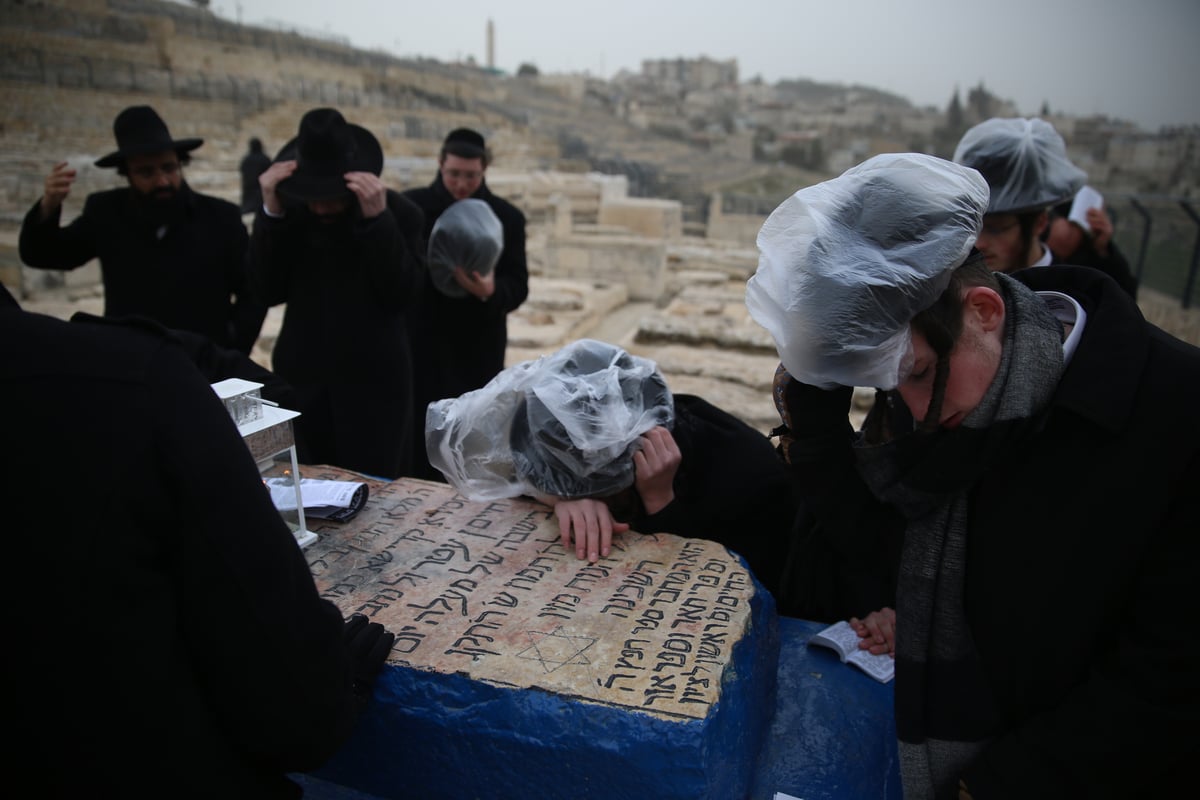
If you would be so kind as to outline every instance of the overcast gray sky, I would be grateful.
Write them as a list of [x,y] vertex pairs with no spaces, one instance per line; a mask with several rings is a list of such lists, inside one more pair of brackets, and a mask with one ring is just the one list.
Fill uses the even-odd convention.
[[944,107],[957,85],[964,92],[982,81],[992,93],[1015,102],[1023,115],[1035,115],[1045,100],[1053,110],[1080,115],[1098,113],[1131,120],[1152,131],[1165,124],[1200,124],[1200,0],[1185,0],[819,0],[462,0],[407,2],[400,0],[212,0],[211,8],[221,16],[253,24],[280,22],[346,37],[357,47],[382,49],[400,56],[486,62],[486,22],[495,23],[495,66],[512,74],[525,61],[545,72],[585,72],[609,79],[621,69],[639,72],[642,59],[708,56],[715,59],[737,58],[742,81],[758,75],[771,82],[790,77],[871,86],[901,94],[917,104]]

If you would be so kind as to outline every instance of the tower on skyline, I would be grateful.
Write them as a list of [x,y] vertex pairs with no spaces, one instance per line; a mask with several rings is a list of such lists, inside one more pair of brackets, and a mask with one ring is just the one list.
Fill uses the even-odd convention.
[[489,70],[495,70],[495,65],[494,39],[495,37],[493,20],[489,18],[487,22],[486,33],[486,65]]

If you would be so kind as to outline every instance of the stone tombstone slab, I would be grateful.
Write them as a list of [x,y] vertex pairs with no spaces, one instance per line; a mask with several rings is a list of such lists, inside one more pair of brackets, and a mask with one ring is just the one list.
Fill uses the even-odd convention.
[[732,798],[746,796],[774,702],[779,643],[774,603],[736,556],[712,541],[633,533],[616,536],[610,556],[592,565],[561,548],[556,517],[548,507],[521,499],[473,504],[447,485],[414,479],[380,482],[326,467],[305,469],[303,477],[366,481],[371,495],[360,516],[343,525],[310,520],[319,540],[305,552],[321,593],[347,613],[362,612],[396,634],[397,642],[377,683],[373,702],[351,741],[317,776],[382,797]]

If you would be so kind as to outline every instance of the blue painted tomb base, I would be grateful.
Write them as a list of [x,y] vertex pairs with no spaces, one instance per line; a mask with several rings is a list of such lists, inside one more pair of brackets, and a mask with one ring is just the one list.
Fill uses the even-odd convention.
[[[881,684],[851,666],[841,663],[831,650],[807,647],[808,639],[826,625],[792,618],[778,618],[779,654],[774,712],[754,763],[749,800],[773,800],[777,791],[805,800],[901,800],[892,704],[893,684]],[[411,787],[411,792],[399,796],[417,798],[446,797],[487,800],[568,796],[560,790],[569,788],[578,798],[697,797],[695,764],[670,763],[647,747],[644,760],[627,753],[638,744],[625,738],[629,731],[581,721],[609,757],[593,764],[576,764],[559,750],[552,762],[539,761],[532,741],[515,748],[429,760],[407,758],[397,730],[381,711],[388,703],[386,680],[377,693],[375,703],[348,746],[318,775],[293,775],[304,788],[306,800],[382,800],[361,787],[379,785]],[[458,703],[458,691],[450,680],[427,698],[428,710],[450,717],[473,712]],[[543,694],[526,690],[509,699],[497,698],[487,717],[499,728],[508,714],[521,711],[507,704],[546,701],[522,696]],[[427,738],[407,750],[425,752],[447,735],[431,722],[427,730],[405,732]],[[647,770],[655,771],[655,793],[632,794]],[[461,751],[468,742],[444,740],[446,751]],[[429,794],[430,779],[446,788],[444,794]],[[547,784],[573,775],[557,786]],[[666,785],[667,794],[656,791]]]

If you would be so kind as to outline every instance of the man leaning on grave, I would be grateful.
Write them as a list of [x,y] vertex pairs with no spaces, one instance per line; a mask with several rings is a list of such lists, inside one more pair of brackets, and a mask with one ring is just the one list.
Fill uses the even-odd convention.
[[44,193],[24,217],[19,240],[20,257],[28,267],[69,271],[99,257],[105,300],[105,317],[148,316],[166,327],[199,332],[221,346],[249,353],[260,331],[266,308],[249,293],[245,261],[248,235],[235,204],[193,191],[184,179],[183,168],[190,162],[190,153],[204,142],[199,138],[173,139],[164,121],[150,106],[133,106],[121,111],[113,124],[118,149],[94,162],[97,167],[116,169],[129,185],[88,195],[81,214],[65,226],[60,226],[63,206],[78,172],[65,161],[57,163],[45,180]]
[[377,138],[363,127],[349,123],[335,108],[317,108],[303,115],[297,136],[285,145],[260,178],[264,203],[255,220],[250,249],[250,271],[257,292],[270,306],[286,302],[286,311],[273,356],[274,371],[292,385],[300,416],[295,423],[300,460],[310,464],[328,464],[391,480],[407,473],[413,432],[411,355],[404,317],[417,300],[423,268],[422,210],[382,183],[383,153]]

